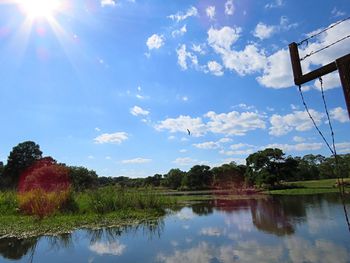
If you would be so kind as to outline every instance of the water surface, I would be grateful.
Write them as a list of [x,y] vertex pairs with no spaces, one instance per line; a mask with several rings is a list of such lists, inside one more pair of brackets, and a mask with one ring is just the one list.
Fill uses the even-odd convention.
[[153,222],[135,227],[115,228],[96,230],[80,230],[56,237],[40,237],[22,240],[8,238],[0,240],[0,262],[152,262],[206,262],[210,263],[225,262],[350,262],[350,235],[345,220],[342,207],[337,196],[328,194],[311,196],[286,196],[265,198],[254,200],[239,200],[233,201],[219,200],[202,202],[186,206],[173,211],[157,222]]

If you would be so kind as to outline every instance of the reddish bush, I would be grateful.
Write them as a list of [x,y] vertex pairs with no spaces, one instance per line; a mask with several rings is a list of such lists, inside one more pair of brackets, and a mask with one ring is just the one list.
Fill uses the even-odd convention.
[[66,204],[71,192],[70,182],[67,168],[61,165],[57,165],[53,160],[54,159],[44,159],[39,161],[29,168],[21,175],[18,188],[18,198],[21,211],[27,214],[36,215],[41,218],[50,215],[59,210]]

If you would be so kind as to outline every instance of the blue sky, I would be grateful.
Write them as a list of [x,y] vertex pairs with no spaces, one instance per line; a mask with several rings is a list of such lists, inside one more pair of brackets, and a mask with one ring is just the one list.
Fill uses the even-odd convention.
[[[307,117],[293,81],[287,44],[300,41],[309,35],[350,15],[349,1],[319,1],[316,9],[314,1],[269,0],[265,1],[239,0],[208,1],[114,0],[45,0],[26,0],[29,5],[23,0],[1,0],[0,5],[0,123],[0,160],[5,162],[12,147],[25,140],[33,140],[39,144],[44,154],[70,165],[82,165],[97,171],[99,175],[141,177],[167,172],[171,168],[178,167],[186,171],[195,164],[219,165],[233,160],[241,164],[250,153],[268,147],[280,147],[288,154],[301,156],[309,153],[330,155]],[[344,99],[337,72],[324,77],[326,96],[334,127],[339,153],[350,153],[349,123]],[[313,81],[302,86],[312,114],[320,127],[330,140],[318,82]],[[303,61],[304,72],[328,63],[350,52],[350,39],[336,45]],[[350,34],[350,21],[348,20],[300,47],[301,56]]]

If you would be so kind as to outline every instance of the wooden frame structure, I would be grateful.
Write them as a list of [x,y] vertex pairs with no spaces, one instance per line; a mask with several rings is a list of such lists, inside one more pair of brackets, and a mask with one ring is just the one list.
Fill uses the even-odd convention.
[[333,62],[319,68],[308,73],[303,74],[301,66],[301,62],[299,54],[298,45],[294,42],[289,44],[289,48],[295,85],[301,85],[335,71],[338,70],[344,94],[348,112],[350,119],[350,54],[349,54],[337,59]]

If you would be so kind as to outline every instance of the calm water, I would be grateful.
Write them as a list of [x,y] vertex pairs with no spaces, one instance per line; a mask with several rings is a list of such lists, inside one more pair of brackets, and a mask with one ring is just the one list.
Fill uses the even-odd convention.
[[342,206],[335,195],[319,195],[304,197],[276,197],[267,199],[235,201],[225,201],[219,200],[197,204],[181,208],[155,223],[121,229],[87,230],[80,230],[68,235],[64,235],[57,237],[41,237],[24,240],[8,239],[0,239],[0,262],[128,262],[206,262],[211,263],[226,262],[350,262],[350,234],[346,226]]

